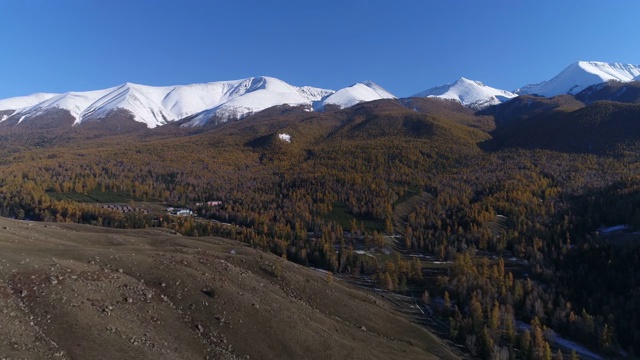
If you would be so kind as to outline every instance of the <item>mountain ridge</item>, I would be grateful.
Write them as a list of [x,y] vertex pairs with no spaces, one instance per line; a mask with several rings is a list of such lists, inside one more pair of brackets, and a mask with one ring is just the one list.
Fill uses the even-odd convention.
[[[77,92],[72,91],[60,94],[50,93],[39,93],[0,100],[0,124],[10,120],[7,124],[18,125],[26,120],[41,119],[55,109],[67,110],[74,120],[73,125],[106,118],[117,112],[120,118],[131,118],[149,128],[153,128],[173,122],[180,121],[181,126],[190,127],[202,126],[210,122],[216,124],[230,120],[241,119],[271,107],[285,105],[302,108],[306,111],[323,111],[327,107],[342,109],[364,102],[398,98],[372,81],[359,82],[338,90],[323,89],[310,86],[294,86],[274,77],[258,76],[243,79],[183,85],[161,86],[148,86],[129,82],[106,89]],[[578,61],[571,64],[551,79],[538,83],[526,85],[513,92],[488,86],[481,82],[461,77],[455,82],[430,88],[412,96],[453,100],[468,108],[476,111],[500,104],[521,95],[531,95],[551,97],[565,94],[576,95],[592,86],[614,82],[626,83],[640,79],[640,65],[591,61]]]
[[516,90],[515,93],[520,94],[538,95],[548,97],[564,94],[570,94],[574,95],[590,86],[609,81],[617,81],[628,82],[640,76],[640,65],[601,62],[597,61],[579,61],[571,64],[558,74],[551,79],[539,83],[526,85]]
[[[281,105],[303,106],[311,110],[320,110],[324,108],[324,100],[336,94],[340,95],[326,104],[337,105],[342,108],[352,106],[360,102],[396,97],[374,83],[356,83],[349,88],[356,87],[358,91],[341,89],[337,91],[306,86],[296,87],[276,78],[261,76],[243,79],[194,84],[157,87],[128,83],[106,89],[80,92],[70,92],[59,94],[42,93],[0,100],[0,110],[5,112],[0,121],[16,118],[18,124],[27,119],[39,116],[54,108],[67,110],[75,120],[74,125],[90,120],[103,119],[116,109],[123,109],[130,112],[134,120],[152,128],[192,116],[196,116],[185,125],[189,126],[205,125],[211,118],[219,118],[223,121],[242,118],[270,107]],[[12,110],[10,114],[5,113]]]
[[489,106],[498,104],[517,96],[517,95],[508,91],[494,88],[486,85],[479,81],[471,80],[461,76],[456,82],[434,87],[413,95],[413,97],[433,97],[458,101],[463,105],[478,110]]

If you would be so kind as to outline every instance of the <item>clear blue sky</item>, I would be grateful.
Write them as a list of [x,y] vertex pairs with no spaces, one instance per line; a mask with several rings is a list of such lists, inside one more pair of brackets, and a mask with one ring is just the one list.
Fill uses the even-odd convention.
[[640,49],[638,45],[640,0],[599,1],[589,0],[465,0],[322,0],[208,0],[0,0],[0,98],[43,92],[81,91],[111,87],[128,81],[150,85],[168,85],[236,79],[259,75],[274,76],[292,84],[338,89],[363,80],[373,80],[398,96],[407,96],[434,86],[454,81],[461,76],[482,81],[491,86],[511,90],[525,84],[548,79],[576,60],[593,60],[640,64]]

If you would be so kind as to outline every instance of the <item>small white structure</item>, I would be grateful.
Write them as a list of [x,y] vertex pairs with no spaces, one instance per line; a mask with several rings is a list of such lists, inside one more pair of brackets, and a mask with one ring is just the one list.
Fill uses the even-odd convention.
[[193,215],[193,211],[189,209],[177,209],[176,215],[179,216],[189,216]]

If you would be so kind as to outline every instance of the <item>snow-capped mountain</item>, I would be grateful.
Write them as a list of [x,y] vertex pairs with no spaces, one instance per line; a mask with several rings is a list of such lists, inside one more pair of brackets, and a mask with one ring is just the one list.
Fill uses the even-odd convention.
[[225,96],[215,105],[201,112],[187,123],[186,126],[198,126],[203,125],[213,118],[217,118],[224,121],[230,119],[239,119],[268,108],[279,105],[305,106],[312,110],[314,103],[320,102],[326,97],[334,93],[334,91],[306,86],[302,87],[296,87],[276,78],[266,77],[258,77],[240,80],[233,88],[229,96]]
[[39,94],[0,100],[0,111],[9,110],[14,111],[10,116],[4,115],[0,122],[11,118],[18,119],[18,123],[30,118],[44,114],[53,109],[65,109],[75,118],[74,125],[89,120],[95,120],[107,117],[111,112],[120,109],[128,110],[136,121],[144,123],[150,128],[195,115],[186,125],[191,126],[203,125],[213,118],[223,121],[242,118],[273,106],[282,105],[303,106],[311,110],[320,110],[327,104],[349,107],[360,102],[395,97],[374,83],[357,84],[338,91],[316,88],[308,86],[296,87],[273,77],[252,77],[246,79],[187,85],[156,87],[128,83],[108,89],[82,92],[70,92],[62,94]]
[[15,110],[24,108],[32,106],[49,99],[57,95],[58,94],[46,93],[37,93],[32,95],[16,97],[5,99],[0,99],[0,111],[5,110]]
[[580,61],[570,65],[556,76],[550,80],[535,84],[528,85],[516,90],[516,94],[533,94],[548,97],[564,94],[576,94],[589,86],[609,81],[617,81],[628,82],[640,78],[640,65],[613,63],[590,61]]
[[343,108],[350,107],[360,102],[377,100],[382,99],[392,99],[396,97],[378,85],[370,81],[366,81],[361,83],[357,83],[351,86],[342,89],[327,97],[322,103],[322,105],[334,105]]
[[491,105],[495,105],[506,101],[517,96],[517,95],[508,91],[498,89],[484,85],[482,82],[470,80],[462,77],[454,83],[439,86],[432,88],[414,95],[412,97],[435,97],[445,99],[450,99],[458,101],[463,105],[473,109],[481,109]]

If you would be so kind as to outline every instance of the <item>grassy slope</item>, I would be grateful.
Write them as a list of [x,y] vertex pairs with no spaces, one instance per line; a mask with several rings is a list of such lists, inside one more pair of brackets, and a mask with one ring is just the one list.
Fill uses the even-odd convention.
[[[57,354],[62,358],[112,358],[115,353],[121,358],[158,359],[249,356],[253,358],[353,358],[441,358],[456,358],[432,336],[386,300],[349,286],[336,278],[329,284],[325,274],[305,268],[225,239],[213,238],[185,238],[160,230],[114,230],[71,224],[31,223],[0,218],[0,309],[0,354],[13,358],[50,358]],[[277,262],[282,269],[280,278],[275,276]]]

